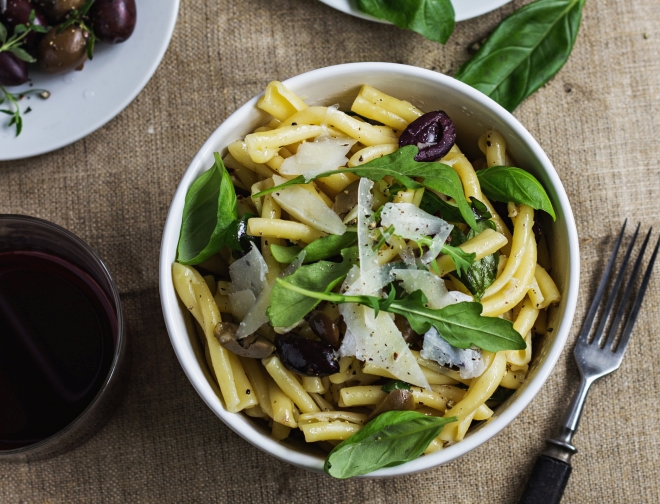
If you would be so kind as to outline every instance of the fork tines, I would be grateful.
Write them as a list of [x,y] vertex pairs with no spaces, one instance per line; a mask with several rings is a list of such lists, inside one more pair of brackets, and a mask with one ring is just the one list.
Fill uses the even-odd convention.
[[600,305],[604,297],[605,291],[614,267],[627,223],[626,219],[617,239],[612,253],[609,259],[591,306],[588,312],[578,338],[578,344],[589,344],[594,342],[601,347],[609,346],[612,352],[623,355],[631,334],[643,300],[660,246],[660,238],[657,242],[631,309],[625,326],[617,345],[615,338],[632,295],[632,291],[641,266],[644,255],[651,236],[652,228],[648,231],[638,255],[608,332],[604,338],[605,329],[611,314],[619,292],[623,282],[633,249],[639,233],[640,224],[638,224],[632,239],[627,248],[620,268],[610,292],[598,326],[592,338],[589,337]]

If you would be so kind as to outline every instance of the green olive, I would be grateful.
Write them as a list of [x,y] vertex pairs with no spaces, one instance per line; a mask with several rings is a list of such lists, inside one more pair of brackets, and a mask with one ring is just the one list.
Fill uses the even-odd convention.
[[60,33],[58,31],[59,27],[52,28],[44,37],[41,41],[38,50],[37,61],[40,69],[46,73],[55,74],[73,70],[82,70],[84,64],[87,59],[87,54],[86,47],[88,42],[89,34],[78,25],[75,24],[68,27]]
[[36,3],[43,9],[51,23],[55,23],[59,22],[73,9],[78,9],[84,5],[85,0],[38,0]]

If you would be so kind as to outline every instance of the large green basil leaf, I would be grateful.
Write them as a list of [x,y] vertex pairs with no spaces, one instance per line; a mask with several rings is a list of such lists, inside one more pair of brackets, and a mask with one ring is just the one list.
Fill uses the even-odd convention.
[[483,192],[490,199],[506,203],[511,202],[528,205],[536,210],[542,210],[546,212],[556,221],[556,215],[551,202],[545,190],[538,180],[531,173],[519,168],[502,166],[498,166],[476,171]]
[[566,62],[573,48],[579,28],[585,0],[537,0],[517,10],[503,21],[489,37],[487,41],[472,58],[459,68],[455,78],[468,84],[489,96],[509,111],[513,111],[524,99],[542,86],[556,74]]
[[179,262],[188,265],[192,265],[200,263],[219,251],[228,241],[235,242],[235,240],[227,240],[234,222],[237,218],[237,200],[233,184],[219,154],[215,153],[215,163],[212,167],[197,178],[190,187],[186,195],[177,253]]
[[412,411],[389,411],[379,415],[355,434],[336,446],[329,454],[324,465],[325,472],[335,478],[342,479],[369,473],[382,468],[399,465],[419,457],[433,440],[438,436],[445,425],[457,421],[456,417],[445,418],[428,416]]
[[357,0],[357,6],[360,11],[381,19],[389,21],[398,27],[415,31],[430,40],[442,43],[446,43],[453,31],[455,23],[455,14],[451,0]]

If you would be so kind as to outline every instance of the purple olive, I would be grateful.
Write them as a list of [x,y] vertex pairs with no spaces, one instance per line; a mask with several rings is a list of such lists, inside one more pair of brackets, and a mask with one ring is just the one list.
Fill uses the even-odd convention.
[[277,353],[284,366],[296,373],[301,375],[322,377],[334,374],[339,371],[339,364],[337,355],[331,345],[318,341],[305,338],[292,333],[276,336],[275,345]]
[[[29,0],[8,0],[6,9],[4,13],[0,14],[0,21],[9,29],[10,33],[16,25],[21,24],[27,25],[29,22],[30,15],[33,10],[35,11],[34,25],[48,26],[48,21],[40,8],[31,4]],[[31,53],[35,51],[43,34],[35,32],[30,32],[23,40],[23,48]]]
[[412,122],[402,133],[399,139],[399,146],[416,145],[419,151],[415,158],[416,161],[424,162],[438,160],[447,154],[454,144],[456,139],[456,132],[454,124],[447,114],[443,111],[434,111],[425,114]]
[[28,70],[26,62],[19,59],[11,53],[6,51],[0,52],[0,85],[5,86],[16,86],[25,83],[28,79]]
[[85,4],[86,0],[32,0],[41,7],[51,23],[56,24],[63,20],[72,9],[79,9]]
[[99,41],[110,44],[115,44],[123,42],[131,36],[134,30],[136,22],[136,6],[134,0],[96,0],[90,11],[90,16],[94,33]]

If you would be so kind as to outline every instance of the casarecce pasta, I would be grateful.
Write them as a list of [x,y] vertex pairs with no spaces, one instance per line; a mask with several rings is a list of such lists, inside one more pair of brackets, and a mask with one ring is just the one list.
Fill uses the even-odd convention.
[[[437,161],[455,175],[461,193],[450,196],[426,181],[433,171],[405,179],[385,174],[379,179],[355,173],[359,167],[372,167],[381,159],[398,153],[402,132],[427,115],[415,106],[364,84],[348,114],[335,107],[310,106],[279,82],[271,82],[257,105],[271,116],[260,128],[227,146],[223,162],[238,194],[237,217],[244,217],[247,233],[257,245],[236,257],[226,246],[198,265],[173,264],[173,280],[178,295],[198,323],[208,363],[228,411],[243,412],[268,424],[275,439],[287,439],[297,428],[305,440],[327,450],[360,431],[392,394],[382,387],[389,379],[403,384],[406,408],[431,416],[455,417],[426,448],[427,454],[463,439],[473,422],[486,420],[493,415],[493,408],[523,383],[532,359],[532,336],[552,328],[547,312],[561,300],[560,290],[538,259],[549,257],[545,239],[538,240],[534,229],[539,212],[524,202],[491,202],[481,188],[479,174],[454,142]],[[449,345],[450,335],[437,330],[440,325],[420,325],[413,315],[384,303],[379,314],[366,302],[346,299],[386,298],[388,284],[393,297],[409,300],[421,290],[423,309],[440,310],[455,304],[481,302],[481,315],[510,323],[523,345],[513,348],[490,351],[488,344],[459,346]],[[324,268],[347,269],[328,285],[299,284],[297,293],[320,300],[291,325],[273,326],[275,303],[281,303],[282,287],[303,268],[326,261]],[[285,345],[333,346],[332,360],[301,372],[283,353]],[[490,168],[511,165],[504,136],[494,130],[485,131],[478,143],[484,157],[479,164]],[[236,346],[246,336],[265,345],[275,340],[278,350],[262,358],[251,357]],[[330,343],[313,316],[337,326],[338,341]],[[344,245],[329,256],[320,245],[334,247],[332,237],[346,237]],[[462,204],[472,205],[472,218],[464,215]],[[366,346],[364,333],[379,334]],[[419,152],[435,142],[417,142]],[[223,340],[230,326],[235,341]],[[444,346],[439,350],[431,348],[431,340]],[[387,348],[388,356],[370,354]],[[434,201],[437,211],[431,214],[429,201]],[[453,215],[448,223],[436,216]],[[429,327],[421,334],[412,327]],[[424,234],[420,226],[434,229]],[[355,201],[340,209],[354,195]],[[300,309],[295,303],[286,310]]]

